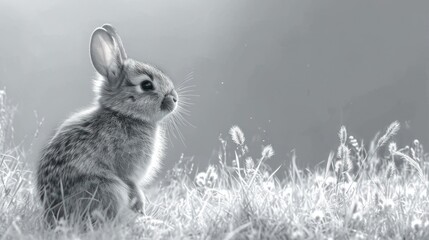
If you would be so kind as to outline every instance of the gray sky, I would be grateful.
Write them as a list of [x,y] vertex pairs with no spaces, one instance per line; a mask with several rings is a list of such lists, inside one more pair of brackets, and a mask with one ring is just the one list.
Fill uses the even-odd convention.
[[[341,124],[345,124],[354,136],[370,140],[376,132],[396,119],[411,128],[401,130],[399,139],[404,145],[416,137],[426,144],[429,139],[428,83],[429,65],[429,1],[371,0],[347,1],[290,0],[268,1],[219,0],[215,1],[82,1],[0,1],[0,28],[2,35],[0,42],[0,87],[6,86],[10,98],[19,108],[15,122],[16,142],[25,139],[29,143],[37,122],[34,111],[46,119],[33,146],[36,154],[57,126],[73,112],[90,104],[93,97],[91,77],[95,74],[88,55],[89,36],[95,27],[111,22],[118,30],[130,57],[160,66],[177,84],[193,71],[196,97],[188,119],[195,127],[182,127],[186,146],[174,138],[168,149],[165,161],[167,170],[177,160],[182,152],[204,165],[213,157],[213,151],[219,147],[218,136],[236,123],[242,128],[255,154],[259,154],[263,145],[271,143],[277,154],[271,162],[274,167],[290,159],[287,154],[295,147],[301,166],[312,166],[326,158],[330,150],[337,147],[337,132]],[[33,153],[30,158],[33,162],[37,155]]]

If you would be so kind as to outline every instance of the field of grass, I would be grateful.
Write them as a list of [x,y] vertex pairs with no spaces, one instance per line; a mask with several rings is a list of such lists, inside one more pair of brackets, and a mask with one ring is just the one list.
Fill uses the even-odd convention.
[[[398,133],[400,126],[398,122],[394,122],[386,129],[375,137],[369,146],[365,146],[347,133],[346,127],[341,127],[339,134],[339,146],[336,151],[326,155],[326,161],[319,168],[310,170],[297,169],[296,156],[292,153],[291,166],[283,166],[280,170],[270,168],[268,163],[275,152],[270,145],[265,146],[260,156],[250,156],[244,135],[238,126],[231,128],[227,139],[220,139],[219,160],[204,170],[197,170],[191,159],[183,157],[161,182],[146,191],[148,199],[144,215],[134,215],[122,223],[107,223],[100,228],[81,232],[61,222],[54,230],[44,229],[41,218],[41,207],[35,196],[33,174],[25,165],[25,150],[9,145],[14,109],[7,104],[5,92],[0,93],[0,239],[229,239],[429,239],[428,158],[418,140],[402,148],[396,146],[392,139]],[[287,170],[286,177],[278,178],[276,172]]]

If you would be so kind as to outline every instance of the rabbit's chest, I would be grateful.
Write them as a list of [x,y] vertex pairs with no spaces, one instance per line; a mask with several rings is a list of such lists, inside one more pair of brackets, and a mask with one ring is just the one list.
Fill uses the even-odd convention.
[[157,127],[151,131],[147,130],[143,132],[135,134],[131,136],[124,136],[124,140],[119,144],[117,154],[118,164],[117,168],[120,176],[124,179],[128,179],[137,182],[146,182],[153,178],[153,177],[159,168],[160,164],[160,158],[163,146],[160,141],[162,138],[160,129]]

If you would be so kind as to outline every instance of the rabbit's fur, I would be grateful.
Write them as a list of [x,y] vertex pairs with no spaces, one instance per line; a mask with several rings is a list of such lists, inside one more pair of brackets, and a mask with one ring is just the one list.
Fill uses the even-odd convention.
[[60,218],[71,220],[94,219],[94,215],[101,213],[103,218],[114,219],[123,209],[130,208],[138,212],[142,212],[143,198],[140,186],[146,184],[152,179],[159,168],[164,146],[164,132],[162,128],[162,120],[177,108],[178,98],[172,82],[164,73],[152,66],[127,58],[121,39],[111,25],[104,25],[93,32],[90,45],[91,60],[99,76],[95,83],[96,91],[96,99],[92,107],[76,114],[65,121],[44,149],[37,171],[37,185],[48,222],[52,224]]

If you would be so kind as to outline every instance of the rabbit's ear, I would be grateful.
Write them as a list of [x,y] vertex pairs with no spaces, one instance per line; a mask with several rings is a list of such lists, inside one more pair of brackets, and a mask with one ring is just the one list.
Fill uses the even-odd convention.
[[115,40],[105,29],[101,28],[97,28],[93,33],[91,38],[90,47],[90,54],[93,66],[97,71],[99,73],[110,80],[112,80],[119,76],[122,67],[123,61],[118,45]]
[[109,24],[105,24],[101,27],[104,29],[112,36],[117,44],[120,51],[123,62],[126,58],[127,60],[127,55],[123,46],[123,45],[122,41],[120,37],[116,31],[114,27]]

